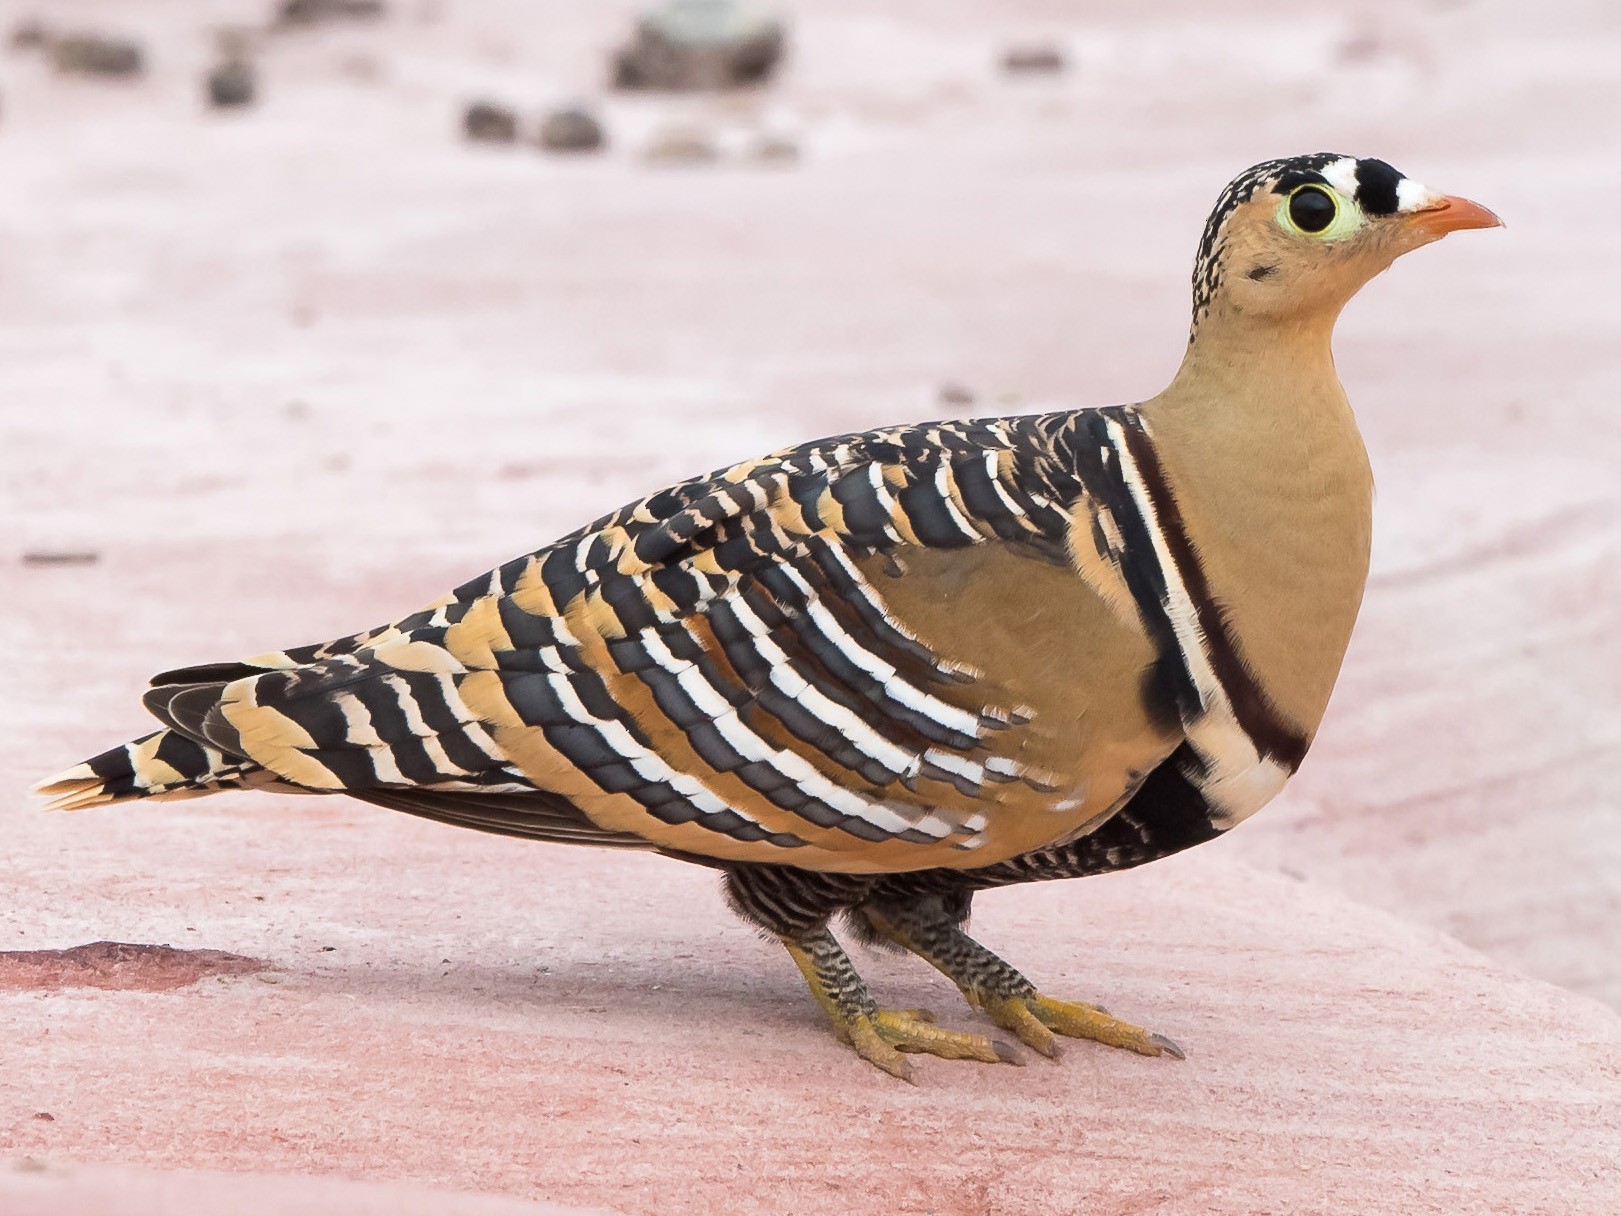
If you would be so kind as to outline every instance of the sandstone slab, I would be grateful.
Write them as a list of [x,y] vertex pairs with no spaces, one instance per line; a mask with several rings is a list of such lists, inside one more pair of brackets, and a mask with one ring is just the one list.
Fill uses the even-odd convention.
[[[1621,996],[1621,682],[1618,389],[1621,247],[1602,201],[1621,187],[1614,75],[1621,39],[1613,4],[1364,5],[1357,18],[1243,2],[1196,21],[1191,5],[1054,7],[833,0],[796,14],[794,56],[770,91],[808,152],[789,172],[654,173],[634,151],[672,118],[732,133],[782,118],[753,95],[666,112],[642,97],[608,102],[615,146],[596,158],[481,157],[446,130],[454,101],[490,88],[528,108],[592,92],[631,8],[494,0],[374,24],[312,28],[265,49],[266,102],[223,123],[199,111],[195,85],[215,54],[188,0],[80,0],[77,16],[126,29],[153,50],[151,71],[116,92],[62,81],[36,59],[8,60],[0,227],[0,600],[7,608],[0,705],[1,947],[34,959],[96,959],[95,942],[122,943],[165,975],[213,950],[267,965],[166,986],[17,983],[0,990],[0,1153],[43,1161],[346,1178],[644,1213],[1057,1211],[1609,1214],[1621,1207],[1617,1014]],[[987,897],[978,929],[1054,992],[1098,998],[1187,1046],[1183,1065],[1076,1046],[1062,1064],[993,1069],[925,1061],[918,1089],[895,1086],[832,1043],[786,961],[725,914],[708,875],[666,863],[487,840],[342,802],[248,797],[48,818],[25,797],[29,782],[147,727],[137,693],[149,673],[370,627],[661,483],[803,438],[937,414],[1137,399],[1165,382],[1181,349],[1193,240],[1214,192],[1242,164],[1323,145],[1377,156],[1500,210],[1510,229],[1408,258],[1348,310],[1337,353],[1381,480],[1374,580],[1338,698],[1300,782],[1231,839],[1139,874]],[[862,961],[883,996],[972,1024],[942,981],[887,956]],[[1061,42],[1086,69],[1029,86],[1002,79],[993,52],[1016,38]],[[262,5],[241,0],[208,19],[262,20]],[[945,381],[974,386],[973,403],[939,401]],[[380,66],[363,81],[342,69],[362,51]]]

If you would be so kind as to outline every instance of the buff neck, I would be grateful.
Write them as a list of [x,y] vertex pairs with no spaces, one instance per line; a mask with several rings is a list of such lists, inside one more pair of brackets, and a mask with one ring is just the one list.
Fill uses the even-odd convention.
[[1366,450],[1334,367],[1330,340],[1338,307],[1284,322],[1216,307],[1201,320],[1172,385],[1140,407],[1189,535],[1242,659],[1276,708],[1310,737],[1328,703],[1361,601],[1368,569],[1373,486]]

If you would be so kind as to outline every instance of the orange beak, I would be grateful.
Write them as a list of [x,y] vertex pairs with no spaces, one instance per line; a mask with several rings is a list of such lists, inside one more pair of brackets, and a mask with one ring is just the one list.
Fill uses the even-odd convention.
[[1493,212],[1472,201],[1454,196],[1444,196],[1434,203],[1412,213],[1407,220],[1408,224],[1434,239],[1455,231],[1503,226],[1501,220]]

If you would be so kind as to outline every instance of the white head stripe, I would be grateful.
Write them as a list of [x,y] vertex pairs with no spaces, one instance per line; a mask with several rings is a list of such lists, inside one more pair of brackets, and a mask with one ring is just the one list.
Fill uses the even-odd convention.
[[1358,189],[1357,170],[1358,161],[1353,157],[1343,157],[1326,166],[1320,171],[1322,176],[1334,189],[1347,198],[1354,198]]
[[1435,194],[1420,183],[1411,179],[1402,178],[1397,185],[1397,211],[1402,212],[1413,212],[1438,203],[1441,197]]

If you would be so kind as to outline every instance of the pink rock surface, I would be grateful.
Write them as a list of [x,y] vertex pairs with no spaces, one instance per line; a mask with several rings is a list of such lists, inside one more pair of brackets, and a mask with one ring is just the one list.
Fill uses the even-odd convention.
[[[278,37],[262,54],[265,103],[247,114],[204,114],[197,83],[212,54],[198,7],[183,0],[79,0],[74,19],[147,37],[154,68],[138,85],[59,81],[35,58],[5,59],[0,251],[0,602],[6,605],[0,784],[7,864],[0,947],[32,953],[110,940],[266,960],[260,976],[207,975],[187,987],[0,989],[0,1151],[44,1159],[371,1178],[653,1213],[726,1211],[1615,1212],[1621,1017],[1518,971],[1621,1005],[1621,488],[1618,189],[1620,17],[1612,4],[1360,5],[1356,17],[1263,5],[1088,5],[826,1],[803,9],[782,88],[725,103],[610,100],[611,153],[568,161],[461,145],[454,116],[476,94],[536,107],[592,89],[634,6],[502,0],[403,10],[386,24]],[[990,896],[981,929],[1040,982],[1147,1020],[1190,1050],[1182,1066],[1076,1046],[1062,1065],[999,1070],[926,1061],[920,1089],[895,1086],[830,1041],[787,961],[724,913],[708,875],[671,864],[480,838],[341,802],[246,797],[76,816],[42,816],[23,792],[32,780],[146,728],[137,693],[151,671],[328,637],[380,622],[665,481],[813,435],[945,413],[1135,399],[1159,388],[1179,357],[1197,226],[1223,181],[1260,157],[1327,146],[1375,156],[1499,209],[1511,227],[1416,254],[1363,294],[1344,319],[1337,353],[1381,482],[1374,578],[1339,696],[1300,780],[1233,838],[1136,875]],[[728,150],[762,127],[797,129],[806,154],[794,169],[651,170],[635,149],[671,117],[712,125]],[[886,956],[862,962],[883,996],[970,1024],[944,983]],[[1076,70],[1040,83],[998,75],[1003,45],[1037,36],[1070,48]],[[25,551],[98,553],[96,565],[21,565]],[[221,0],[206,22],[260,19],[258,0]],[[975,406],[940,405],[946,380],[977,390]]]
[[407,1186],[259,1175],[230,1175],[193,1171],[162,1172],[108,1167],[51,1166],[28,1160],[8,1168],[0,1163],[0,1209],[8,1216],[197,1216],[197,1212],[249,1216],[592,1216],[584,1209]]
[[[1609,1213],[1621,1202],[1621,1019],[1597,1004],[1505,972],[1452,942],[1303,883],[1193,856],[1130,876],[1002,892],[983,901],[981,934],[1055,992],[1095,998],[1178,1039],[1190,1055],[1178,1064],[1077,1043],[1057,1065],[1034,1058],[1023,1068],[921,1060],[916,1088],[876,1072],[833,1041],[784,954],[729,917],[710,874],[669,861],[511,844],[343,805],[313,810],[271,802],[254,834],[267,866],[254,874],[226,847],[246,826],[241,812],[129,812],[107,830],[163,862],[125,889],[123,919],[136,925],[179,912],[202,941],[229,940],[277,969],[162,994],[81,990],[1,995],[0,1133],[9,1151],[38,1158],[366,1177],[497,1192],[640,1214],[1075,1210],[1408,1212],[1422,1210]],[[949,1025],[974,1025],[947,982],[908,960],[863,955],[863,969],[884,1001],[934,1008]],[[94,892],[108,881],[91,856],[80,856],[80,884]],[[58,936],[78,917],[55,916],[42,928]],[[32,882],[18,901],[38,906]]]
[[0,989],[51,991],[77,987],[161,991],[188,986],[208,976],[248,975],[264,970],[267,964],[224,951],[180,949],[169,946],[102,941],[65,949],[0,951]]

